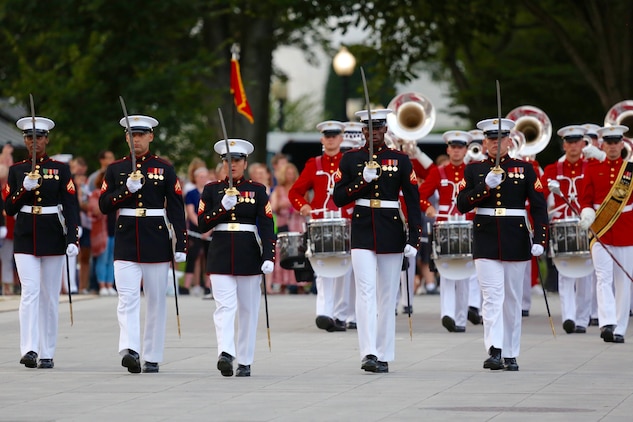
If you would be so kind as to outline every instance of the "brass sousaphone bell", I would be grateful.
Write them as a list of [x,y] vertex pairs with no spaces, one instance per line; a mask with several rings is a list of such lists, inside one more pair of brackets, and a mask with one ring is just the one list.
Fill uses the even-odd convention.
[[629,127],[628,131],[624,133],[624,148],[622,152],[623,159],[626,161],[631,161],[633,157],[633,142],[631,139],[633,136],[633,100],[625,100],[615,104],[615,105],[610,108],[605,117],[604,122],[604,126],[623,125]]
[[414,146],[416,142],[431,132],[434,126],[436,118],[436,111],[429,99],[422,94],[415,92],[407,92],[398,95],[391,100],[387,108],[392,110],[392,113],[387,116],[388,131],[385,138],[397,146],[401,143],[403,148]]
[[529,157],[534,156],[546,148],[552,136],[552,125],[550,119],[544,111],[536,107],[528,105],[524,105],[514,109],[507,114],[506,118],[515,121],[515,125],[514,130],[522,133],[525,139],[525,144],[517,153],[524,157]]

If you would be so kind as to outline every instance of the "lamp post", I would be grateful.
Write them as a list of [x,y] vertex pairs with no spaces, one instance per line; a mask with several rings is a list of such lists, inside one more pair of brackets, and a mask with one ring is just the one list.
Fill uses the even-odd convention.
[[342,87],[342,100],[341,121],[345,122],[349,120],[347,110],[349,77],[353,74],[356,64],[356,59],[348,50],[345,46],[341,46],[339,50],[333,59],[333,67],[336,74],[341,77]]
[[271,86],[271,93],[273,97],[276,101],[278,110],[277,127],[279,131],[283,131],[285,121],[284,106],[288,96],[287,81],[287,77],[283,76],[274,80]]

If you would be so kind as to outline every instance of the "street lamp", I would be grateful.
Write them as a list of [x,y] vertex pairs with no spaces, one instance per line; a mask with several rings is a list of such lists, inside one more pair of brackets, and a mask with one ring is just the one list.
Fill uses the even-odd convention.
[[341,46],[339,50],[333,59],[333,67],[336,74],[341,77],[342,85],[342,104],[341,121],[349,121],[347,110],[348,91],[349,77],[353,74],[356,64],[356,59],[348,50],[345,46]]
[[277,126],[278,130],[282,132],[284,125],[285,121],[284,108],[285,103],[288,97],[287,77],[283,76],[274,80],[271,86],[271,95],[277,102],[278,113]]

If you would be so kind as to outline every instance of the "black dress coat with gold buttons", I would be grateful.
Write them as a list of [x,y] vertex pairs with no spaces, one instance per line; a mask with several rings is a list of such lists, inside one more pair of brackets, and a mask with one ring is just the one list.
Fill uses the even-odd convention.
[[[206,232],[222,223],[239,223],[231,225],[236,231],[213,231],[209,248],[207,263],[207,273],[212,274],[237,275],[241,276],[262,274],[261,267],[264,260],[274,261],[276,237],[274,233],[272,210],[265,186],[251,180],[241,178],[234,181],[234,186],[240,193],[237,204],[230,210],[225,210],[221,203],[223,197],[228,186],[228,179],[207,184],[202,192],[198,212],[198,226],[201,232]],[[257,232],[240,230],[239,224],[257,225]]]
[[[129,192],[126,186],[127,179],[132,169],[131,159],[127,157],[108,166],[101,189],[99,205],[102,214],[111,213],[123,208],[140,209],[165,209],[168,220],[173,226],[176,238],[175,252],[186,252],[186,231],[184,205],[181,186],[173,167],[169,162],[149,152],[143,156],[136,158],[137,169],[144,175],[144,183],[141,189],[134,193]],[[143,263],[167,262],[172,260],[172,246],[167,223],[163,216],[125,216],[119,215],[116,222],[115,235],[114,259]]]
[[[533,243],[542,245],[545,250],[547,246],[548,224],[547,208],[542,186],[531,163],[510,158],[506,155],[500,159],[500,166],[505,172],[505,178],[497,188],[489,189],[485,183],[485,177],[495,165],[494,158],[472,163],[466,166],[460,192],[457,199],[457,206],[460,212],[465,213],[478,207],[498,209],[501,215],[504,209],[526,210],[526,201],[529,201],[529,210],[533,223]],[[531,259],[531,233],[525,218],[521,216],[490,216],[476,214],[473,221],[473,258],[483,258],[506,261],[523,261]]]
[[[342,207],[359,199],[394,201],[399,201],[399,193],[402,192],[408,214],[406,223],[404,222],[399,208],[374,208],[358,205],[354,207],[351,225],[351,248],[366,249],[381,253],[402,253],[407,243],[418,249],[421,235],[421,215],[417,180],[409,157],[400,151],[389,148],[384,145],[374,150],[374,159],[381,167],[381,173],[377,180],[366,183],[362,175],[369,152],[367,147],[350,150],[344,154],[339,165],[333,197],[336,205]],[[409,226],[405,231],[405,224]]]
[[[41,186],[31,191],[26,191],[22,186],[25,175],[31,171],[31,159],[18,162],[9,168],[8,182],[3,191],[6,215],[16,215],[14,231],[14,253],[21,253],[42,256],[65,255],[68,243],[78,244],[79,207],[75,187],[72,181],[69,166],[65,163],[54,160],[45,155],[37,160],[35,172],[41,175]],[[65,235],[60,215],[56,213],[52,214],[46,213],[41,214],[21,212],[21,208],[26,205],[33,207],[55,207],[60,206],[60,212],[66,226]]]

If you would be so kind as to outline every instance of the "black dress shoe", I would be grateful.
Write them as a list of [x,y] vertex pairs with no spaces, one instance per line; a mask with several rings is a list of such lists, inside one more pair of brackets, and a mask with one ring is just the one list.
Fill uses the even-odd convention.
[[38,368],[43,369],[50,369],[54,368],[54,364],[53,359],[40,359],[39,361]]
[[479,309],[475,307],[469,307],[467,317],[470,322],[474,325],[478,325],[482,323],[482,318],[480,314],[479,313]]
[[238,377],[250,377],[251,373],[251,370],[250,365],[244,365],[238,364],[238,365],[235,376]]
[[389,362],[377,361],[376,373],[387,373],[389,372],[388,363]]
[[575,331],[575,333],[586,333],[586,328],[581,326],[576,326]]
[[128,349],[128,353],[123,356],[122,361],[122,366],[127,368],[130,373],[141,373],[141,366],[139,356],[137,352],[131,349]]
[[508,371],[518,371],[519,369],[518,362],[517,364],[516,358],[504,358],[504,362],[505,370]]
[[457,326],[456,324],[455,328],[455,332],[458,333],[462,333],[466,331],[466,330],[465,326]]
[[597,318],[590,318],[588,326],[599,326],[599,322]]
[[613,342],[616,343],[624,343],[625,341],[623,335],[618,334],[614,334],[613,338]]
[[456,331],[456,327],[454,319],[449,316],[445,315],[442,319],[442,325],[450,332],[454,332]]
[[328,331],[332,328],[333,328],[335,324],[334,319],[328,316],[322,315],[318,315],[315,321],[318,328]]
[[159,364],[154,362],[145,362],[143,366],[142,372],[145,373],[158,373],[159,371]]
[[345,322],[337,319],[334,319],[334,325],[327,329],[328,333],[329,332],[346,331],[346,326]]
[[357,323],[355,322],[349,322],[346,324],[346,328],[349,329],[357,329]]
[[378,363],[377,362],[377,357],[374,355],[369,354],[371,355],[367,355],[362,359],[361,364],[361,369],[362,369],[368,372],[376,372]]
[[490,357],[483,362],[483,368],[487,369],[496,370],[505,369],[501,359],[501,354],[502,350],[491,346],[489,352]]
[[221,371],[222,376],[228,377],[233,376],[233,363],[234,357],[226,352],[222,352],[218,360],[217,365],[217,369]]
[[614,331],[613,333],[615,326],[613,325],[606,325],[600,328],[601,331],[600,336],[603,340],[605,342],[614,342]]
[[522,317],[529,317],[529,310],[522,310]]
[[38,357],[37,353],[33,351],[28,351],[20,360],[20,364],[23,364],[25,367],[30,368],[36,368],[37,366],[37,357]]
[[574,321],[567,319],[569,320],[565,320],[563,324],[563,328],[567,334],[570,334],[575,332],[576,326]]

